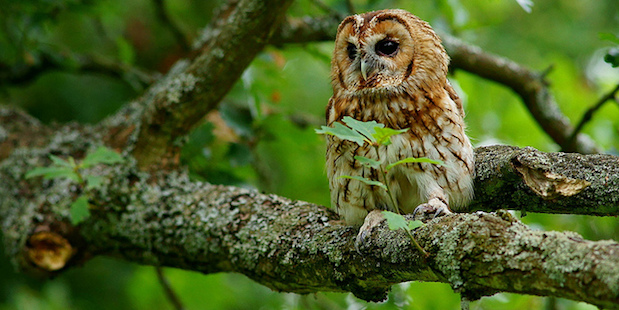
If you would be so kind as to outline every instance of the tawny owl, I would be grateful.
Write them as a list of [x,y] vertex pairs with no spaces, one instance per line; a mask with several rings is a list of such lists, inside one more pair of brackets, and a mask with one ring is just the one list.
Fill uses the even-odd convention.
[[[420,212],[424,214],[445,214],[464,206],[473,198],[474,159],[472,146],[465,132],[464,115],[461,101],[447,79],[449,59],[439,38],[428,24],[405,10],[384,10],[346,17],[339,26],[331,66],[333,94],[326,109],[326,125],[330,126],[348,116],[364,122],[373,120],[393,129],[408,129],[405,133],[392,137],[392,144],[380,147],[379,154],[389,164],[408,157],[426,157],[443,161],[446,165],[442,166],[426,163],[412,163],[398,166],[390,171],[387,177],[395,202],[403,213]],[[352,179],[339,177],[346,175],[377,179],[378,173],[374,169],[364,166],[353,157],[357,155],[377,159],[375,149],[367,145],[360,147],[353,142],[341,140],[334,136],[328,136],[326,158],[332,205],[348,224],[359,226],[364,223],[359,236],[382,219],[380,212],[372,210],[395,210],[384,189]]]

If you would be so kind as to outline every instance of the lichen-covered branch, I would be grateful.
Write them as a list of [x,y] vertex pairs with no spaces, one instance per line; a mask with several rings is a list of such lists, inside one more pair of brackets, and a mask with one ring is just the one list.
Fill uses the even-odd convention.
[[476,148],[476,161],[475,200],[469,207],[469,211],[478,210],[490,211],[501,209],[507,209],[546,213],[579,214],[606,216],[619,216],[619,157],[610,155],[584,155],[573,153],[545,153],[529,147],[521,149],[509,146],[492,146]]
[[[619,244],[613,241],[586,241],[574,233],[533,231],[505,212],[450,215],[433,220],[413,233],[430,256],[426,258],[415,249],[405,233],[389,230],[384,223],[373,232],[369,243],[357,252],[354,245],[356,229],[342,224],[336,214],[324,207],[245,189],[190,181],[185,172],[168,172],[156,174],[142,173],[132,159],[123,165],[94,167],[90,173],[107,177],[104,186],[91,194],[91,218],[77,227],[69,224],[69,205],[83,189],[67,180],[24,179],[23,175],[32,167],[45,165],[50,152],[63,156],[90,147],[89,143],[65,144],[62,137],[79,134],[87,140],[100,138],[97,131],[66,127],[63,134],[56,134],[49,145],[35,150],[18,150],[2,162],[0,169],[0,216],[6,251],[23,271],[52,274],[59,273],[96,255],[109,255],[142,264],[168,266],[207,273],[220,272],[239,272],[275,290],[302,293],[322,291],[349,291],[366,300],[382,300],[391,284],[412,280],[448,282],[457,291],[471,299],[501,291],[561,297],[584,301],[604,307],[614,307],[619,301]],[[500,156],[517,150],[508,147],[498,148],[484,150]],[[495,162],[486,154],[489,167],[500,166],[501,160]]]
[[160,165],[163,159],[174,155],[178,149],[178,139],[182,138],[202,120],[207,113],[215,107],[254,58],[266,45],[273,31],[279,24],[292,0],[242,0],[234,4],[229,12],[213,20],[213,24],[206,28],[201,39],[197,43],[195,54],[190,61],[186,60],[179,62],[163,81],[155,85],[140,99],[146,108],[141,114],[141,123],[133,153],[143,169]]

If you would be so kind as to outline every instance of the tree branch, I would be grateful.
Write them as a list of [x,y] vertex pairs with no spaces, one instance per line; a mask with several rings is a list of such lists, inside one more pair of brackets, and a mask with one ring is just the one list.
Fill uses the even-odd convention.
[[[0,165],[0,223],[7,253],[21,270],[50,275],[61,272],[96,255],[108,255],[143,264],[181,268],[205,273],[220,272],[239,272],[277,291],[304,293],[320,291],[349,291],[366,300],[381,300],[391,284],[413,280],[446,282],[469,299],[501,291],[562,297],[584,301],[605,307],[613,307],[619,300],[619,244],[612,241],[587,242],[574,233],[532,231],[505,212],[461,214],[436,219],[415,231],[415,237],[430,255],[427,260],[414,249],[405,233],[390,231],[383,224],[372,234],[371,242],[358,253],[354,246],[356,228],[342,225],[334,213],[324,207],[245,189],[190,181],[186,173],[177,171],[139,172],[136,161],[129,158],[125,164],[95,167],[83,173],[105,178],[102,187],[88,191],[67,180],[24,179],[24,175],[33,168],[49,165],[48,155],[82,157],[106,138],[107,134],[101,127],[71,124],[48,134],[47,143],[38,148],[12,149]],[[619,160],[615,156],[543,153],[530,148],[520,149],[506,145],[477,149],[476,199],[472,209],[494,210],[498,207],[531,211],[579,213],[585,210],[597,214],[619,214],[616,189],[619,185]],[[92,216],[78,227],[70,224],[69,206],[80,195],[89,195]],[[16,126],[7,118],[0,126],[0,144],[10,140],[29,128]],[[1,107],[0,115],[11,115],[10,110]]]
[[[99,166],[88,172],[106,177],[105,186],[91,193],[91,218],[77,227],[69,225],[68,214],[69,206],[81,189],[64,180],[24,180],[23,175],[34,166],[45,165],[47,154],[72,154],[89,143],[57,144],[61,137],[57,134],[50,145],[41,149],[16,152],[3,161],[0,167],[0,209],[1,226],[8,253],[22,270],[40,273],[55,274],[97,255],[109,255],[142,264],[173,267],[202,272],[239,272],[275,290],[302,293],[322,291],[350,291],[364,300],[382,300],[391,284],[412,280],[445,282],[468,298],[477,298],[500,291],[561,297],[584,301],[605,307],[614,307],[619,300],[619,244],[612,241],[588,242],[574,233],[532,231],[505,212],[465,214],[441,217],[416,230],[414,236],[431,256],[426,259],[413,247],[405,233],[388,230],[384,223],[373,232],[370,243],[358,253],[354,248],[355,228],[342,225],[335,214],[324,207],[245,189],[190,181],[185,173],[163,172],[153,175],[139,172],[134,161],[113,167]],[[507,154],[514,153],[521,163],[540,156],[532,150],[498,146],[477,151],[485,161],[479,162],[480,175],[485,179],[493,170],[504,182],[523,184],[506,176],[502,164]],[[63,135],[74,136],[78,132],[87,139],[99,139],[100,131],[65,128]],[[537,193],[515,185],[514,196],[527,197]],[[589,172],[596,178],[603,178],[593,160]],[[514,206],[517,202],[507,200],[502,207]],[[489,203],[495,209],[500,197]],[[606,158],[610,161],[614,157],[598,155],[594,158]]]
[[54,71],[58,71],[80,73],[91,73],[104,75],[122,79],[134,87],[139,88],[145,87],[153,83],[157,76],[154,74],[150,74],[128,65],[96,57],[80,55],[72,55],[68,56],[43,52],[40,54],[36,63],[32,65],[19,65],[11,67],[0,64],[0,85],[21,85],[30,83],[40,76],[44,73]]
[[227,18],[215,18],[212,25],[208,27],[200,41],[200,47],[190,63],[182,61],[159,83],[153,86],[141,99],[143,105],[148,107],[141,115],[142,122],[139,128],[136,146],[132,153],[143,168],[160,166],[163,158],[168,158],[177,154],[178,139],[184,136],[199,123],[208,112],[213,109],[233,85],[253,59],[266,45],[271,34],[293,0],[242,0],[232,6],[232,10],[225,12]]
[[598,110],[607,102],[614,99],[617,103],[617,99],[616,95],[619,91],[619,83],[615,88],[601,98],[592,106],[585,112],[576,127],[571,134],[566,144],[569,145],[573,144],[576,137],[582,129],[586,123],[590,121],[594,113]]
[[184,52],[188,52],[190,49],[190,45],[187,39],[177,25],[173,22],[169,16],[165,6],[164,0],[153,0],[153,2],[157,17],[162,24],[170,31],[177,42]]

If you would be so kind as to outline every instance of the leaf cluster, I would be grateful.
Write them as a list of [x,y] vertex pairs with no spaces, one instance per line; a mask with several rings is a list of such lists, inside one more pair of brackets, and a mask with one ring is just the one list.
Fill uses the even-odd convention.
[[[90,168],[99,164],[111,165],[124,162],[124,158],[119,154],[112,150],[102,146],[89,154],[82,160],[78,162],[70,155],[66,160],[54,155],[48,155],[52,162],[51,166],[45,167],[36,167],[25,174],[25,178],[28,179],[38,177],[42,177],[47,180],[60,179],[68,179],[78,184],[87,190],[97,189],[102,186],[104,179],[102,176],[93,175],[84,173],[84,169]],[[88,195],[82,194],[70,205],[70,217],[72,225],[77,225],[89,218],[90,215],[88,199]]]

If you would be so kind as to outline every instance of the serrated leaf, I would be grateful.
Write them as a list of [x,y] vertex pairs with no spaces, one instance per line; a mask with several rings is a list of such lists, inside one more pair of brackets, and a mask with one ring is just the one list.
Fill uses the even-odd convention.
[[353,130],[361,134],[365,138],[363,139],[375,143],[377,139],[373,138],[377,128],[383,128],[385,124],[378,123],[374,121],[365,122],[359,121],[349,116],[343,118],[344,123]]
[[86,177],[86,189],[88,190],[100,188],[103,183],[104,178],[100,176],[97,176],[89,175],[87,176]]
[[444,162],[440,160],[435,160],[427,158],[424,157],[420,158],[409,157],[391,164],[387,165],[386,170],[388,171],[392,169],[394,167],[401,164],[410,163],[428,163],[437,165],[444,166]]
[[407,229],[408,229],[408,224],[406,219],[401,215],[393,212],[387,211],[383,211],[381,212],[386,219],[390,230]]
[[357,176],[350,176],[344,175],[346,176],[341,176],[338,178],[344,178],[357,180],[369,185],[376,186],[378,186],[386,190],[387,188],[384,184],[378,181],[374,181],[363,177]]
[[373,159],[362,156],[354,156],[354,159],[360,162],[361,164],[375,169],[379,169],[381,164],[381,162]]
[[108,148],[101,146],[91,153],[86,156],[81,163],[81,167],[85,168],[93,166],[99,164],[113,164],[123,162],[124,158],[118,153]]
[[377,143],[383,145],[387,145],[391,144],[391,137],[405,132],[409,130],[407,129],[395,130],[396,129],[388,128],[376,128],[373,136]]
[[80,196],[71,204],[70,209],[70,217],[72,225],[77,225],[90,217],[88,198],[85,196]]
[[362,135],[348,127],[338,122],[334,123],[334,127],[322,126],[321,129],[315,129],[316,133],[321,134],[326,134],[333,135],[343,140],[351,141],[356,143],[360,146],[363,146],[364,142],[364,138]]
[[26,173],[25,178],[27,179],[40,176],[44,177],[46,179],[63,178],[67,178],[75,182],[79,182],[79,177],[72,168],[68,167],[62,167],[52,166],[50,167],[37,167],[33,169]]
[[57,156],[53,155],[49,155],[49,157],[56,166],[62,167],[66,167],[73,168],[69,162]]
[[619,36],[616,35],[612,33],[599,33],[598,36],[600,40],[614,42],[612,43],[619,44]]

